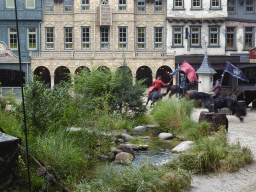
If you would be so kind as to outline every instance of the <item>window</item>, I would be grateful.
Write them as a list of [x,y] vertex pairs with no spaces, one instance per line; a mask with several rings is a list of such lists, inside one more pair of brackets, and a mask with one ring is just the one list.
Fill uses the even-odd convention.
[[226,30],[226,49],[229,50],[234,50],[235,48],[235,35],[236,37],[235,31],[235,27],[227,27]]
[[101,0],[101,4],[109,4],[108,0]]
[[72,13],[73,11],[73,0],[64,0],[64,12],[68,13]]
[[90,0],[82,0],[81,4],[82,8],[82,11],[85,12],[89,12],[90,10]]
[[183,27],[176,26],[178,27],[173,27],[173,41],[172,39],[173,43],[173,46],[183,46]]
[[201,9],[202,8],[201,1],[202,0],[192,0],[192,9]]
[[37,33],[36,28],[27,28],[27,32],[28,46],[28,50],[33,50],[37,49]]
[[46,49],[54,49],[54,28],[52,27],[50,28],[46,28]]
[[146,11],[146,5],[145,0],[137,0],[137,7],[136,5],[137,9],[137,12],[140,13],[145,13]]
[[201,31],[200,33],[201,28],[199,27],[191,27],[191,34],[190,32],[191,36],[191,46],[201,46],[200,40],[201,38]]
[[15,8],[15,5],[14,0],[6,0],[6,8]]
[[183,9],[184,7],[184,5],[183,0],[174,0],[174,3],[173,8],[176,9]]
[[45,13],[52,13],[54,10],[54,0],[45,0]]
[[120,27],[118,28],[119,32],[119,35],[118,48],[122,50],[128,49],[127,48],[127,33],[128,35],[127,27]]
[[109,27],[102,27],[100,28],[101,36],[101,49],[109,49]]
[[210,26],[209,29],[209,46],[219,46],[219,26]]
[[221,0],[211,0],[211,8],[214,9],[220,9],[221,8],[220,1]]
[[73,49],[73,28],[64,28],[65,34],[65,49]]
[[248,13],[254,13],[254,0],[246,0],[245,3],[245,12]]
[[250,49],[254,47],[254,31],[253,27],[245,27],[245,40],[244,47],[246,50]]
[[163,49],[163,28],[161,27],[155,27],[154,30],[154,37],[155,35],[154,40],[155,38],[154,42],[155,46],[154,44],[155,49]]
[[228,0],[227,6],[227,10],[229,14],[230,13],[234,14],[236,11],[236,7],[235,0]]
[[118,0],[119,2],[118,6],[118,10],[121,12],[126,12],[127,10],[127,4],[126,0]]
[[137,30],[137,49],[146,49],[146,28],[144,27],[138,27]]
[[90,49],[90,27],[82,27],[82,49]]
[[155,12],[163,12],[163,0],[155,0]]
[[13,50],[17,50],[18,48],[17,33],[17,32],[16,28],[10,28],[8,29],[9,35],[9,48]]
[[35,9],[35,0],[26,0],[26,8],[29,9]]

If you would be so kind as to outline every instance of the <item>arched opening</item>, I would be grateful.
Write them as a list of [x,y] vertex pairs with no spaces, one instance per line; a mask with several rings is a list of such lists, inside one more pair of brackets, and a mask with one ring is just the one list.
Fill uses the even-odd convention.
[[96,69],[98,70],[108,72],[110,72],[110,69],[108,67],[104,66],[101,66]]
[[49,87],[51,87],[51,82],[50,71],[48,70],[49,69],[43,66],[39,66],[41,67],[37,67],[34,71],[34,75],[38,76],[39,77],[39,81],[44,84],[48,86],[47,87],[51,88]]
[[64,81],[66,82],[71,81],[70,72],[70,71],[67,67],[62,66],[58,67],[55,71],[54,82],[55,85],[61,83],[59,82]]
[[[171,79],[169,75],[172,71],[170,67],[166,66],[161,66],[157,71],[156,75],[156,79],[158,74],[159,76],[159,73],[162,77],[162,81],[165,83],[169,83]],[[171,83],[172,86],[173,82],[173,80]]]
[[[22,71],[21,74],[19,70],[4,69],[0,69],[0,86],[5,87],[21,87],[22,84],[25,84],[25,72]],[[20,83],[20,78],[23,81],[21,82]]]
[[85,66],[81,66],[79,67],[75,70],[75,74],[80,74],[82,70],[90,71],[91,70],[87,67]]
[[141,66],[140,69],[139,67],[136,73],[136,80],[146,79],[146,82],[145,80],[144,85],[147,85],[145,86],[150,87],[152,83],[152,71],[149,67],[145,66]]

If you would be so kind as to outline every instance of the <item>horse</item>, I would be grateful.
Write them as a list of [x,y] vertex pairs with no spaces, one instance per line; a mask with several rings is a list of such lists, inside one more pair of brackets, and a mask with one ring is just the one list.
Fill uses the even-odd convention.
[[191,99],[197,100],[201,99],[204,104],[204,105],[209,111],[210,112],[218,112],[218,109],[225,108],[225,107],[229,108],[232,112],[232,115],[236,115],[242,123],[243,121],[243,120],[246,115],[246,108],[245,108],[236,100],[230,97],[225,97],[219,96],[213,99],[211,94],[208,94],[203,92],[191,91],[187,91],[185,96]]
[[190,90],[191,88],[196,87],[197,83],[196,81],[192,81],[194,82],[190,82],[186,85],[185,90],[184,94],[182,88],[181,89],[179,85],[172,85],[168,86],[165,94],[166,96],[171,90],[171,94],[170,92],[169,97],[173,96],[174,94],[178,93],[183,97],[185,95],[186,91]]
[[154,87],[156,88],[152,88],[154,89],[149,93],[147,102],[146,103],[146,107],[150,99],[152,102],[151,103],[151,107],[157,100],[161,100],[163,96],[167,95],[166,94],[162,94],[159,92],[157,87]]

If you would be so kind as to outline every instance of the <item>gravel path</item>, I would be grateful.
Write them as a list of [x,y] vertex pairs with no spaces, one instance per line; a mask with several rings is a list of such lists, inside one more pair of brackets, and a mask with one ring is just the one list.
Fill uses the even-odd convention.
[[[256,161],[253,164],[245,166],[244,168],[240,168],[237,172],[231,173],[226,173],[228,172],[223,173],[206,175],[194,175],[190,189],[185,192],[256,192]],[[245,118],[243,123],[240,123],[239,119],[235,116],[227,115],[228,120],[229,124],[228,138],[230,142],[240,142],[241,145],[249,147],[251,149],[255,160],[256,158],[256,110],[252,110],[251,108],[247,108],[247,115]],[[199,116],[201,111],[207,111],[204,109],[195,109],[192,115],[193,119],[198,121]]]

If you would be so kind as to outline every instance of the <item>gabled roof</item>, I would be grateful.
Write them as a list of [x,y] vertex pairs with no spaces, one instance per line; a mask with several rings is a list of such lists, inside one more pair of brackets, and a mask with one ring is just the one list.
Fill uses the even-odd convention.
[[200,67],[196,72],[198,74],[215,74],[217,73],[211,66],[208,60],[208,57],[206,53],[203,60],[203,61]]

